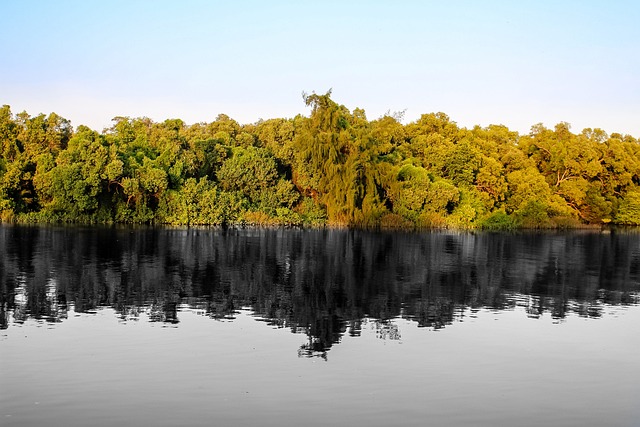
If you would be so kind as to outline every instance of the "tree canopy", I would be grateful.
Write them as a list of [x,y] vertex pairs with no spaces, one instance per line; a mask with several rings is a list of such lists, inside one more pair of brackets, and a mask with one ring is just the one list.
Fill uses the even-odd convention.
[[288,119],[280,118],[242,125],[222,113],[212,122],[187,125],[179,118],[157,123],[147,118],[115,117],[112,126],[101,133],[81,125],[74,130],[69,121],[53,113],[46,115],[13,114],[7,104],[0,109],[0,218],[5,221],[211,225],[236,224],[326,225],[364,227],[415,227],[554,228],[606,223],[640,225],[640,143],[635,137],[590,128],[574,134],[564,121],[551,129],[536,123],[528,135],[520,135],[503,126],[461,128],[444,113],[423,114],[417,121],[403,125],[398,114],[369,120],[359,107],[351,111],[333,100],[330,93],[303,95],[311,114]]

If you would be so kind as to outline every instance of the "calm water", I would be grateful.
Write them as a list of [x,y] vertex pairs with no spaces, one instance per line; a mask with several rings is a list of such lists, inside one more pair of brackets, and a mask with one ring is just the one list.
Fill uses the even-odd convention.
[[441,232],[414,234],[373,233],[339,230],[234,230],[16,227],[0,226],[0,426],[393,426],[640,426],[640,234],[626,231],[502,235]]

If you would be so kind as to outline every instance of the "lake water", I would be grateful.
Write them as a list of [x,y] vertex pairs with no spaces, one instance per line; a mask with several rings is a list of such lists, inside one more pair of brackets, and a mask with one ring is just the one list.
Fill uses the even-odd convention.
[[640,426],[640,234],[633,231],[498,234],[442,232],[384,233],[340,230],[102,228],[4,226],[0,226],[0,426],[540,426]]

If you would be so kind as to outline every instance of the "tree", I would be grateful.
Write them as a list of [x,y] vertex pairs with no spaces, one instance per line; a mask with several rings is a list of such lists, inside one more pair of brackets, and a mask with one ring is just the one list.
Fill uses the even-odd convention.
[[587,196],[591,181],[597,178],[602,171],[602,166],[598,151],[593,142],[583,136],[576,136],[570,132],[570,126],[566,123],[559,123],[552,132],[541,125],[534,126],[530,137],[522,140],[522,148],[534,161],[539,171],[544,175],[547,182],[556,194],[562,197],[575,213],[586,222],[594,220]]
[[99,195],[106,187],[103,178],[109,157],[107,148],[102,144],[102,136],[86,127],[81,126],[76,134],[69,140],[68,147],[54,159],[51,153],[42,154],[38,159],[38,167],[33,182],[44,210],[51,214],[59,214],[67,220],[75,221],[80,220],[82,215],[89,215],[98,209]]
[[622,200],[615,219],[616,223],[628,225],[640,225],[640,189],[633,189],[624,196]]
[[26,111],[13,116],[9,106],[0,107],[0,217],[4,219],[62,221],[195,224],[237,222],[261,224],[325,224],[370,227],[388,226],[503,226],[551,227],[567,225],[579,220],[585,223],[635,223],[636,193],[640,187],[640,144],[635,137],[588,128],[575,135],[567,123],[561,122],[551,130],[537,124],[523,137],[503,126],[461,128],[444,113],[425,114],[413,123],[402,125],[402,114],[388,114],[369,121],[363,109],[350,110],[331,99],[331,91],[324,94],[303,94],[304,102],[311,110],[309,115],[242,125],[222,113],[212,122],[189,125],[177,118],[157,123],[148,118],[114,117],[112,126],[100,133],[81,125],[74,132],[69,121],[55,114],[30,116]]

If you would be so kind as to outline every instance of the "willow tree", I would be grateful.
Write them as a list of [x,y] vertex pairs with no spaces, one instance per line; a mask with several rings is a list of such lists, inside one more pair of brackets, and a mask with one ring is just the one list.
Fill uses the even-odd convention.
[[295,184],[303,195],[311,197],[318,203],[326,207],[329,223],[344,224],[373,225],[385,210],[381,194],[383,169],[379,164],[380,155],[389,151],[377,139],[372,136],[370,126],[362,110],[356,110],[354,115],[345,107],[334,102],[328,92],[323,95],[313,94],[304,96],[305,103],[313,108],[309,118],[299,121],[294,141],[295,157],[292,177]]

